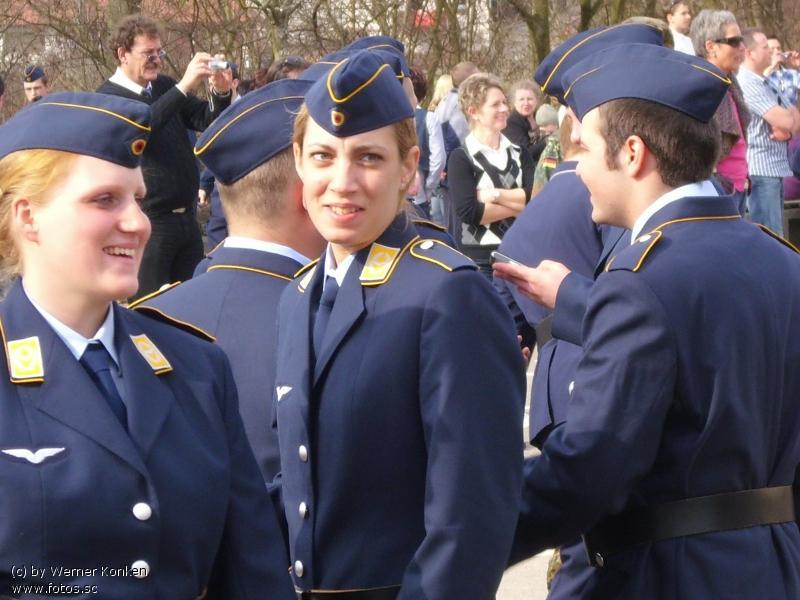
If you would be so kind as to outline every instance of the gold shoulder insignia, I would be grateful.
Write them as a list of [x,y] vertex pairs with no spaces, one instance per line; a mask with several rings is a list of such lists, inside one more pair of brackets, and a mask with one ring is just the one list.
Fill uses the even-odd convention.
[[129,335],[132,341],[139,352],[157,376],[174,370],[167,359],[145,333],[138,335]]
[[757,224],[760,229],[775,239],[795,252],[800,254],[800,249],[788,240],[784,238],[778,234],[762,224]]
[[624,249],[618,254],[610,260],[606,266],[605,271],[622,270],[628,270],[636,273],[640,269],[651,250],[661,238],[663,234],[661,230],[655,230],[647,234],[642,235],[630,246]]
[[44,372],[43,361],[39,339],[37,336],[16,340],[9,340],[6,345],[6,349],[10,378],[13,383],[31,383],[44,381]]
[[142,297],[127,304],[121,304],[130,309],[134,309],[144,302],[151,299],[159,296],[165,292],[177,286],[181,283],[180,281],[169,284],[165,284],[155,291]]
[[190,333],[204,340],[212,342],[216,342],[216,337],[210,333],[197,326],[185,321],[176,318],[155,307],[141,304],[138,304],[132,309],[136,312],[161,321]]
[[415,218],[411,219],[411,220],[414,225],[420,225],[424,227],[429,227],[443,232],[447,232],[447,228],[442,225],[426,219]]
[[416,242],[412,247],[410,251],[411,255],[417,258],[434,264],[446,270],[451,272],[455,270],[464,268],[477,269],[476,264],[468,257],[441,241],[432,239],[424,239]]
[[304,293],[310,282],[315,272],[315,269],[320,259],[316,259],[298,270],[295,274],[295,278],[304,275],[298,284],[298,290],[302,293]]

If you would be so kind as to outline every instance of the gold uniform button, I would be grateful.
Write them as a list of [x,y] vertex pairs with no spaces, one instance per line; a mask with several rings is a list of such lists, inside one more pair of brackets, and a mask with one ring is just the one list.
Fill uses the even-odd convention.
[[137,560],[131,565],[131,569],[134,577],[141,579],[148,577],[150,568],[148,563],[143,560]]
[[301,519],[305,519],[308,513],[308,508],[306,503],[302,501],[299,505],[298,512]]
[[304,568],[303,564],[300,560],[296,560],[294,564],[294,571],[295,573],[298,577],[302,577],[304,573]]
[[134,505],[132,509],[133,514],[137,520],[146,521],[150,519],[152,515],[152,510],[149,504],[141,502]]
[[306,446],[304,445],[300,445],[298,451],[299,457],[302,462],[308,462],[308,450]]

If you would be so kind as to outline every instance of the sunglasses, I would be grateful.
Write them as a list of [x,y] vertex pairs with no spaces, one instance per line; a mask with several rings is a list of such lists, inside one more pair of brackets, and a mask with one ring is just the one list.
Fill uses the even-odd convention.
[[732,47],[741,47],[744,42],[744,38],[741,36],[733,36],[731,37],[721,38],[713,40],[715,43],[728,45]]

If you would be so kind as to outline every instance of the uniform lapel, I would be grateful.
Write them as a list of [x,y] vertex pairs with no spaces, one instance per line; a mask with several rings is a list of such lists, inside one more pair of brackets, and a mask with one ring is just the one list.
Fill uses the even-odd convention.
[[102,395],[83,368],[64,343],[31,304],[18,282],[0,308],[0,319],[3,327],[5,352],[7,342],[37,336],[40,345],[44,368],[44,380],[40,383],[18,383],[17,388],[21,397],[34,405],[37,409],[98,443],[131,465],[146,476],[147,470],[131,439],[113,413]]
[[338,347],[352,327],[356,324],[365,311],[364,300],[364,292],[359,277],[366,255],[363,249],[358,254],[348,270],[344,281],[339,291],[322,341],[320,353],[314,367],[314,386]]
[[[345,279],[337,295],[333,310],[322,342],[320,354],[317,358],[314,368],[314,382],[315,386],[333,356],[350,331],[361,319],[365,312],[365,290],[360,279],[374,243],[358,252],[346,275]],[[418,233],[413,225],[409,223],[405,213],[401,213],[375,243],[400,251]]]
[[162,377],[172,377],[168,373],[157,375],[132,342],[131,335],[139,335],[143,333],[125,309],[115,306],[115,344],[118,352],[125,390],[124,397],[128,413],[129,433],[145,461],[175,401],[171,387],[161,380]]

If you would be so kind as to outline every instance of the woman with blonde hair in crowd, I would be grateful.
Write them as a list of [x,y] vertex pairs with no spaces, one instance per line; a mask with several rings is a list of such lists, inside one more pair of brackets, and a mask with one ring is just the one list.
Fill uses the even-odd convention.
[[509,108],[501,81],[493,75],[486,73],[477,73],[467,78],[459,88],[459,104],[468,121],[470,131],[463,146],[453,151],[448,160],[449,206],[461,222],[461,231],[456,231],[463,251],[475,261],[484,273],[491,276],[490,253],[497,248],[505,232],[530,199],[535,166],[527,150],[512,143],[502,132],[507,126]]

